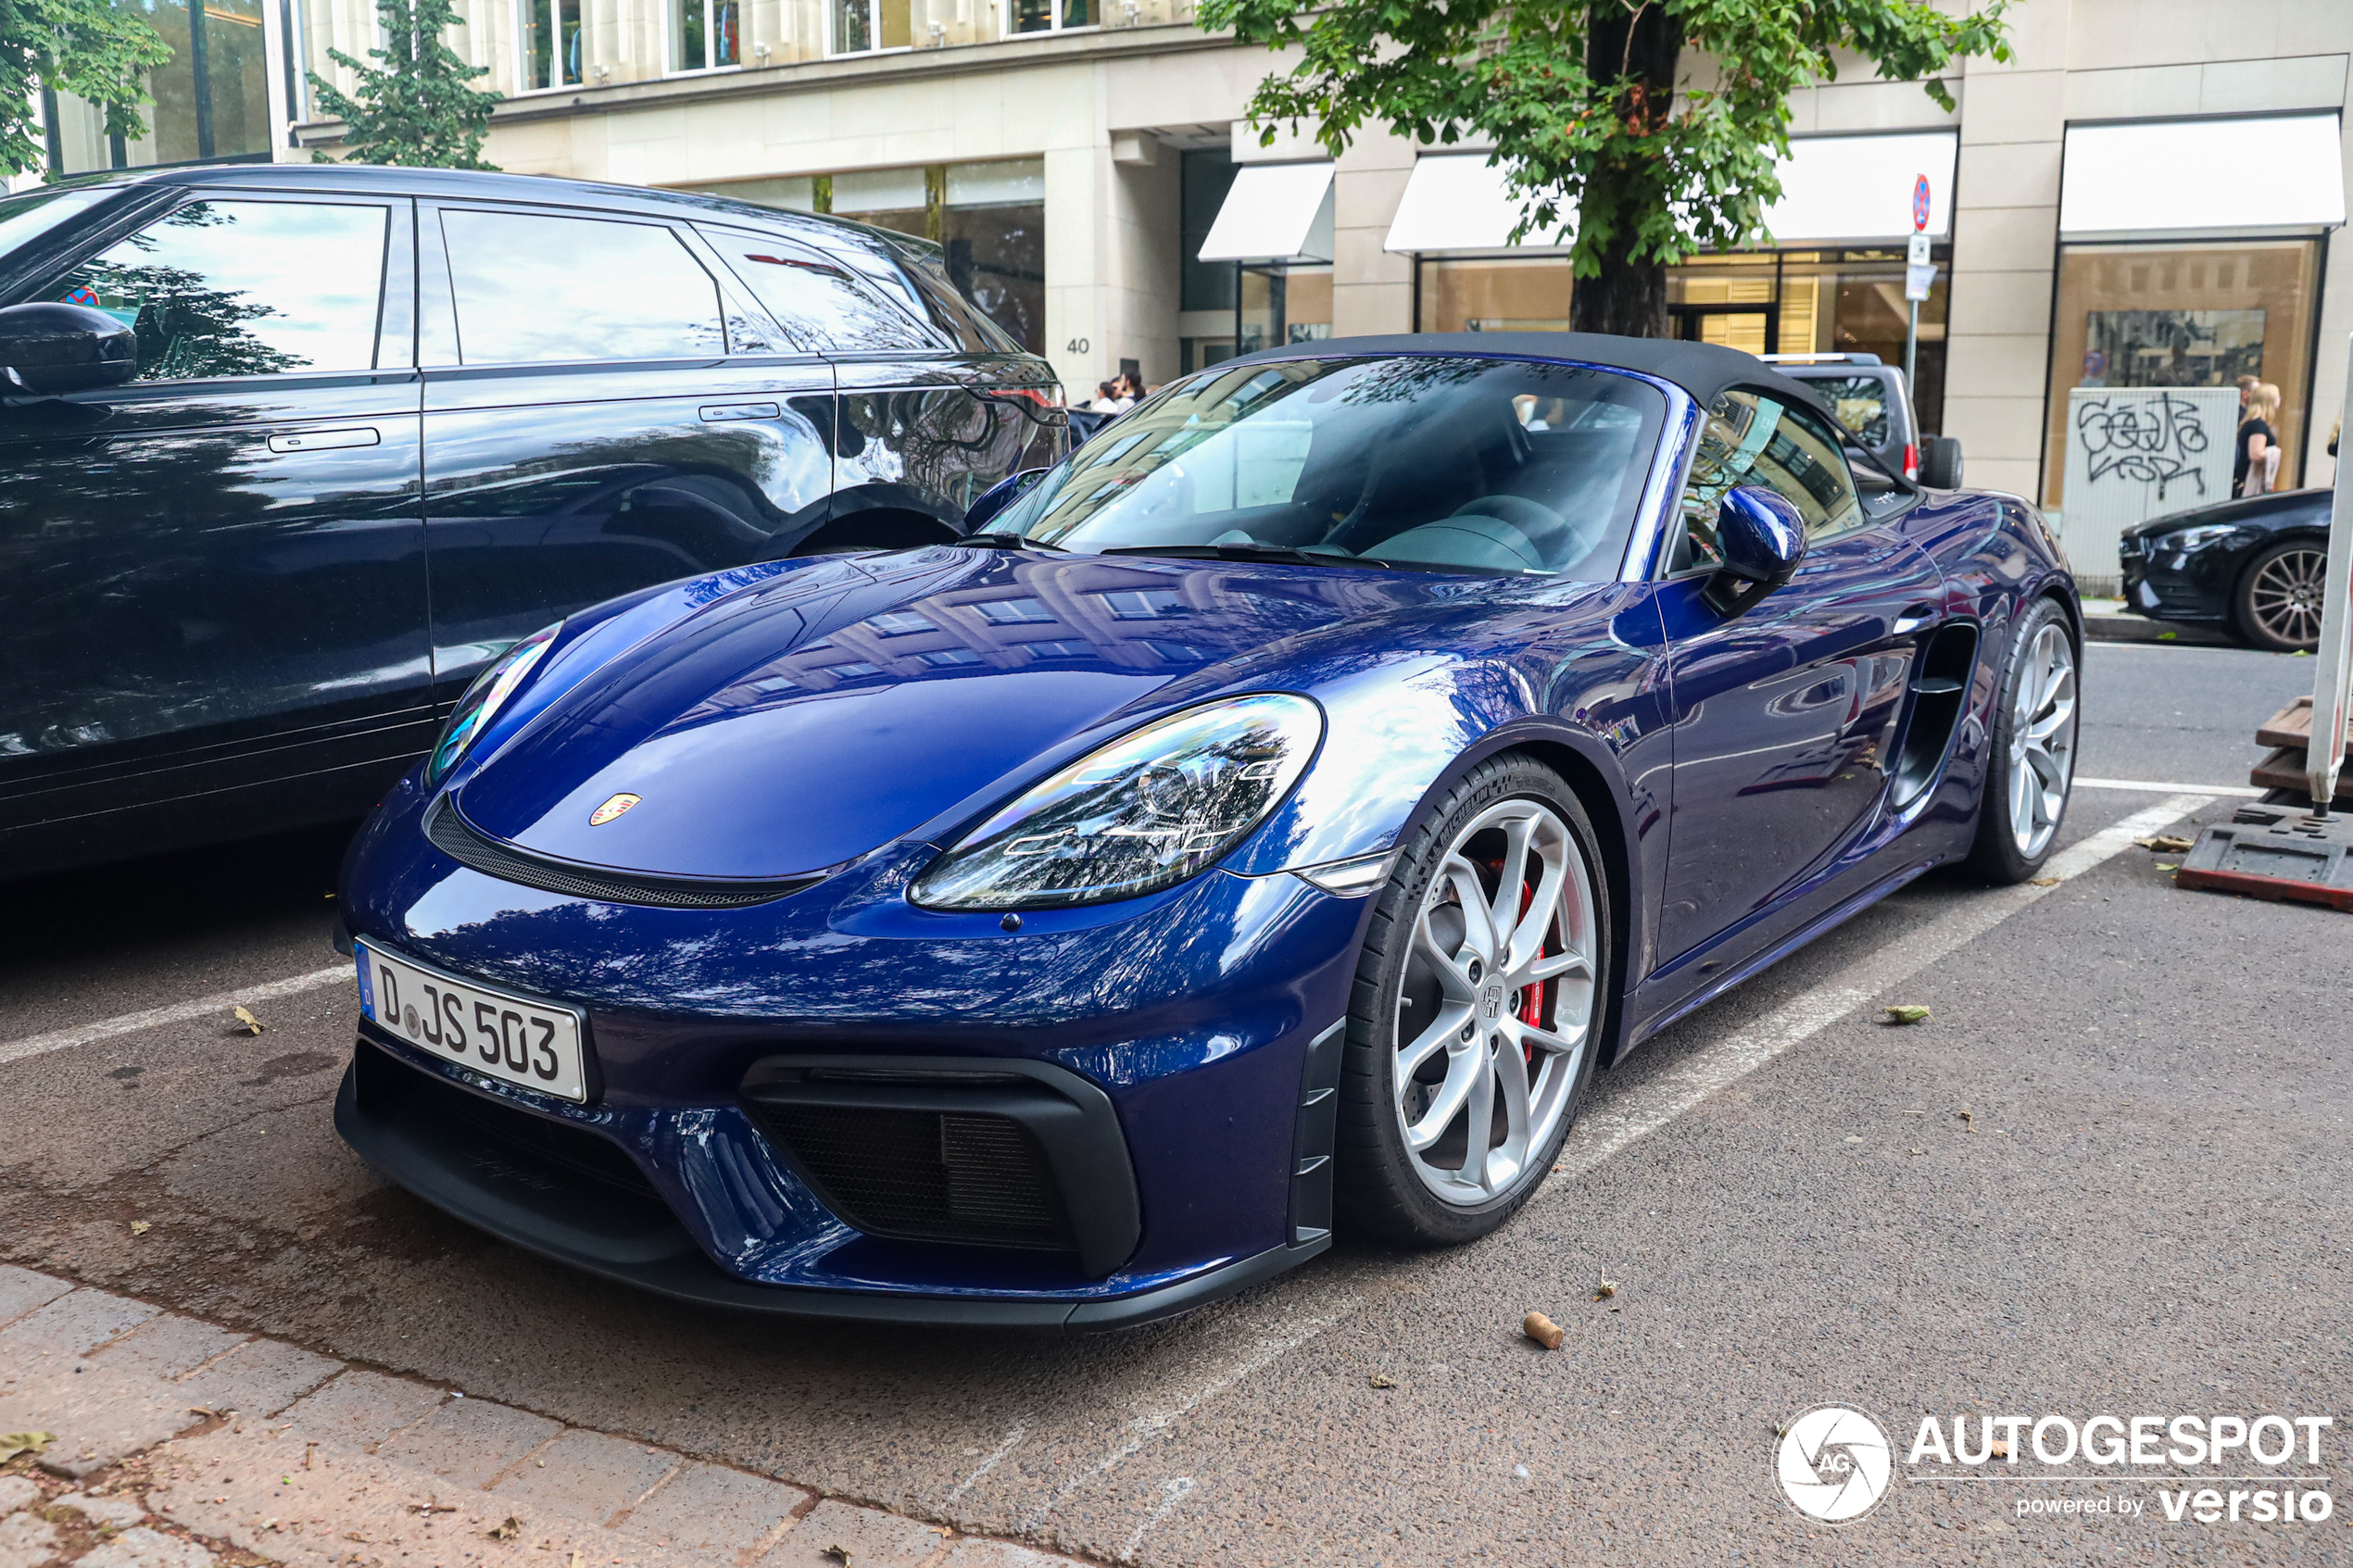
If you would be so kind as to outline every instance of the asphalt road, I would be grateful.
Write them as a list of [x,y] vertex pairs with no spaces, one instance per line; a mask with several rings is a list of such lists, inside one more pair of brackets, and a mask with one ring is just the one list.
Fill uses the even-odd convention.
[[[333,1136],[328,1107],[348,1047],[349,989],[329,985],[259,1005],[259,1038],[207,1016],[0,1063],[0,1256],[492,1398],[915,1513],[1106,1559],[1172,1564],[1887,1562],[2335,1562],[2347,1556],[2346,1527],[2167,1523],[2150,1481],[1900,1483],[1875,1513],[1840,1531],[1806,1522],[1780,1497],[1768,1463],[1779,1423],[1826,1400],[1875,1411],[1905,1445],[1922,1414],[2334,1413],[2353,1442],[2344,1214],[2352,1211],[2344,915],[2176,891],[2147,850],[2126,848],[2051,889],[1996,893],[1928,878],[1685,1022],[1600,1081],[1563,1165],[1515,1224],[1479,1246],[1412,1256],[1346,1247],[1287,1278],[1179,1322],[1091,1340],[784,1323],[686,1309],[585,1279],[483,1237],[373,1179]],[[330,964],[332,834],[127,865],[0,890],[0,1045]],[[2309,680],[2310,661],[2221,649],[2096,646],[2088,652],[2082,774],[2194,785],[2243,782],[2255,724]],[[2167,796],[2082,789],[2066,828],[2076,844]],[[2145,1516],[2018,1517],[2020,1499],[2075,1494],[2142,1499]],[[1531,1307],[1568,1331],[1549,1355],[1516,1333]],[[1881,1003],[1926,1004],[1933,1022],[1898,1030],[1872,1021]]]

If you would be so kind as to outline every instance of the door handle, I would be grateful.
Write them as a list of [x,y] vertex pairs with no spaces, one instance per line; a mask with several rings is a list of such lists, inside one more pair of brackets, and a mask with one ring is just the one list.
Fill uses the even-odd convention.
[[779,406],[773,402],[748,402],[701,406],[699,412],[700,420],[707,421],[720,421],[778,419],[781,413]]
[[1906,635],[1922,629],[1936,620],[1939,607],[1931,603],[1920,603],[1909,607],[1893,623],[1892,631],[1894,635]]
[[380,444],[380,433],[374,427],[357,427],[338,430],[310,431],[269,436],[269,448],[275,453],[290,453],[303,451],[374,445]]

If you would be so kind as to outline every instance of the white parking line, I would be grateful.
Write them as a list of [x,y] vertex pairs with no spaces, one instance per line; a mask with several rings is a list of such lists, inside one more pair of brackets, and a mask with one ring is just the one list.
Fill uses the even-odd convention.
[[[2046,896],[2055,887],[2093,870],[2144,838],[2215,802],[2211,793],[2178,793],[2056,853],[2043,869],[2047,885],[2023,884],[1980,894],[1793,999],[1744,1030],[1704,1047],[1693,1061],[1582,1113],[1556,1162],[1565,1177],[1588,1171],[1816,1035]],[[1320,1306],[1324,1311],[1290,1334],[1265,1341],[1175,1402],[1129,1420],[1125,1436],[1091,1469],[1076,1474],[1022,1524],[1032,1530],[1084,1486],[1107,1475],[1209,1399],[1264,1370],[1347,1318],[1363,1300],[1352,1293],[1319,1303],[1315,1297],[1335,1284],[1311,1280],[1290,1287],[1298,1306]],[[1534,1203],[1570,1191],[1571,1182],[1554,1181],[1538,1189]],[[1172,1499],[1145,1520],[1146,1528],[1174,1502]]]
[[2139,780],[2091,778],[2078,776],[2072,782],[2076,787],[2115,791],[2163,794],[2179,794],[2190,792],[2210,797],[2259,797],[2270,791],[2251,786],[2146,781]]
[[102,1022],[0,1043],[0,1063],[11,1062],[127,1034],[215,1014],[226,1014],[236,1006],[292,995],[356,978],[353,964],[343,964],[187,1001],[121,1015]]
[[[1556,1164],[1563,1174],[1582,1173],[1696,1106],[1703,1100],[1852,1013],[2006,920],[2036,903],[2062,883],[2094,869],[2145,837],[2214,802],[2210,795],[2181,794],[2137,812],[2054,855],[2043,870],[2051,885],[2022,884],[1982,894],[1887,946],[1730,1036],[1704,1047],[1691,1062],[1580,1116]],[[1536,1196],[1567,1191],[1568,1184],[1548,1184]]]

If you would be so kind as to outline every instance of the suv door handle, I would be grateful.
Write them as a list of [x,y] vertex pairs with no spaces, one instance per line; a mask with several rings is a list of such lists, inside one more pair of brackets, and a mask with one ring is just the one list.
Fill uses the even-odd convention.
[[1939,607],[1931,602],[1912,605],[1894,621],[1892,629],[1894,634],[1904,635],[1916,632],[1930,624],[1937,619]]
[[779,406],[773,402],[748,402],[701,406],[699,412],[700,420],[707,421],[717,421],[777,419],[782,414]]
[[268,444],[272,453],[290,453],[303,451],[374,445],[380,444],[380,433],[374,427],[358,427],[336,430],[312,431],[270,436]]

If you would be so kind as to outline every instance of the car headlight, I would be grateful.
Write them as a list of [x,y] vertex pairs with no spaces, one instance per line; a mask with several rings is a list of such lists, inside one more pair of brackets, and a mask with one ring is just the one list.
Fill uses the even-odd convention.
[[1174,885],[1212,866],[1267,817],[1304,771],[1322,737],[1323,717],[1315,703],[1297,696],[1261,693],[1186,710],[1145,725],[1063,768],[1028,790],[963,838],[916,879],[910,896],[920,906],[941,909],[1009,909],[1076,907],[1139,897]]
[[2199,548],[2207,545],[2234,534],[2238,532],[2236,525],[2224,523],[2194,526],[2164,534],[2156,542],[2158,552],[2183,552]]
[[438,784],[538,662],[560,629],[561,622],[543,629],[513,645],[474,681],[453,710],[429,759],[425,775],[428,785]]

